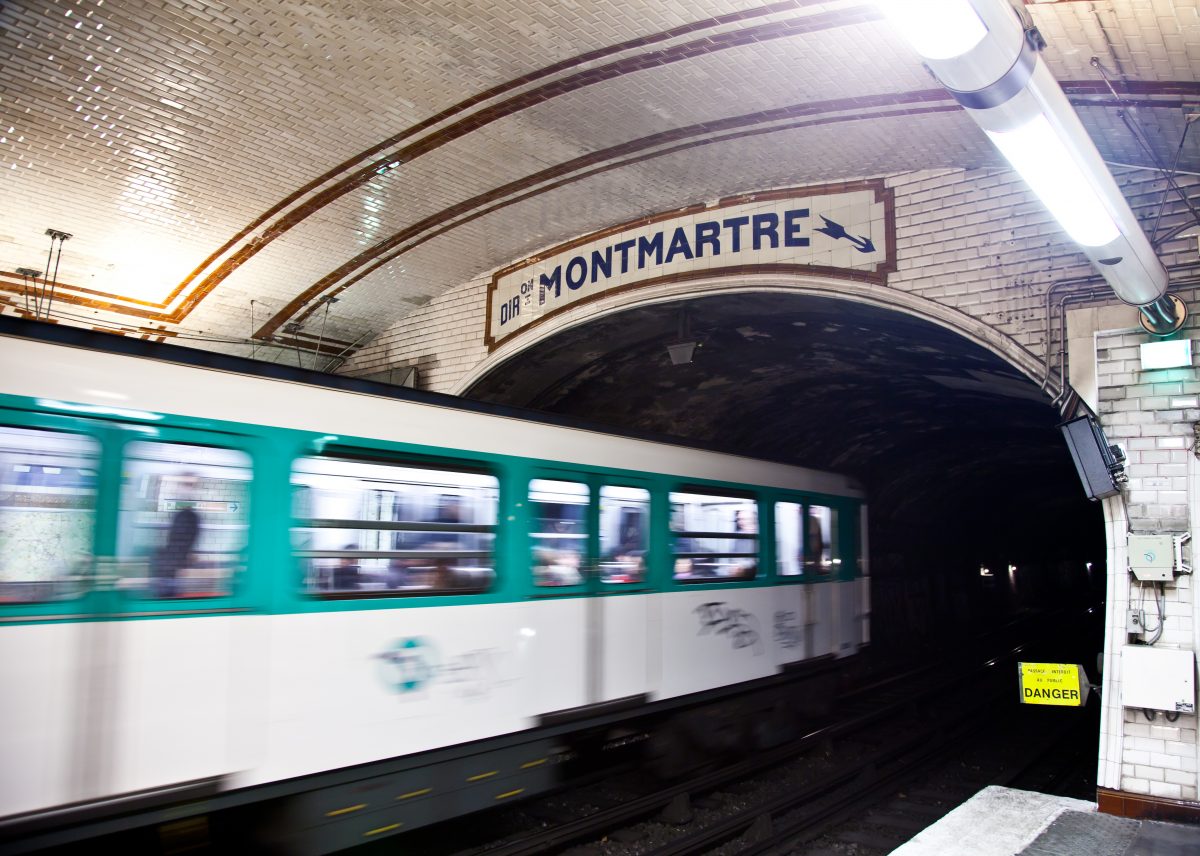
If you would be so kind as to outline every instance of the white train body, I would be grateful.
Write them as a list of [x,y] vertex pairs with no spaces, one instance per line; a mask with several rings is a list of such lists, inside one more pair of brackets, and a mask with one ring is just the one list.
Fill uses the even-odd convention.
[[[637,711],[771,678],[800,663],[852,654],[868,641],[864,497],[852,481],[837,475],[459,407],[449,400],[389,398],[381,388],[338,389],[295,378],[272,379],[237,373],[245,364],[205,356],[217,369],[171,362],[174,348],[137,356],[51,342],[0,327],[0,427],[96,437],[95,535],[88,575],[63,597],[0,600],[0,813],[13,827],[64,806],[176,789],[186,798],[188,783],[204,783],[208,794],[308,794],[315,824],[354,820],[347,843],[422,823],[386,814],[456,789],[458,811],[537,790],[555,724],[618,710]],[[499,483],[494,580],[484,591],[327,599],[298,589],[287,494],[290,462],[333,446],[389,457],[464,461],[495,473]],[[763,521],[754,580],[678,580],[669,532],[651,534],[646,577],[632,589],[600,588],[593,581],[544,590],[529,584],[527,487],[532,477],[643,485],[651,521],[665,522],[671,489],[699,486],[754,502]],[[105,530],[122,526],[110,504],[130,477],[120,451],[138,437],[205,446],[228,438],[253,461],[250,563],[227,598],[154,600],[121,589],[122,564]],[[777,576],[777,502],[841,504],[847,566],[819,580]],[[381,802],[352,790],[385,771],[399,790]],[[465,754],[451,773],[443,750],[467,744],[494,749],[493,754]],[[0,539],[35,538],[27,529],[6,532],[0,498]]]

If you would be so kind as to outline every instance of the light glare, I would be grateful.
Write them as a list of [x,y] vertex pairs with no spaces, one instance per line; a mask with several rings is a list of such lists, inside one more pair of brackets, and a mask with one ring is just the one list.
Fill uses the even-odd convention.
[[1142,369],[1146,370],[1192,366],[1191,339],[1149,342],[1140,344],[1140,356]]
[[66,412],[131,419],[157,421],[162,419],[163,415],[145,411],[132,409],[73,403],[46,399],[37,399],[38,405],[44,408]]
[[1100,196],[1044,115],[1040,114],[1028,122],[1009,131],[984,131],[1019,173],[1072,239],[1083,246],[1096,247],[1108,244],[1120,235],[1118,227],[1107,211]]
[[878,0],[879,7],[909,44],[925,58],[933,60],[948,59],[963,55],[980,43],[987,34],[987,29],[967,0]]

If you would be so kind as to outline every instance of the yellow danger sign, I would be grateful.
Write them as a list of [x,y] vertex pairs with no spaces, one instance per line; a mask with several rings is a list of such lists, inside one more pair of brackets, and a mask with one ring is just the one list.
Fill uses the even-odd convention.
[[1086,680],[1086,676],[1081,666],[1073,664],[1031,663],[1019,663],[1021,703],[1066,706],[1082,706],[1086,700],[1089,687]]

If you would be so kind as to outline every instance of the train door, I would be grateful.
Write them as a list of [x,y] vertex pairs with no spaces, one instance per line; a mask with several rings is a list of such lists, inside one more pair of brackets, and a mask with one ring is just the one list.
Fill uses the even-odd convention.
[[648,686],[647,659],[648,609],[645,584],[650,515],[649,487],[632,479],[606,480],[591,474],[554,470],[529,482],[530,564],[539,616],[536,673],[540,676],[538,705],[543,713],[608,702],[645,693]]
[[[0,778],[0,815],[218,777],[239,768],[229,749],[232,735],[245,736],[231,721],[234,704],[249,698],[252,685],[238,650],[250,650],[232,616],[244,610],[248,489],[251,467],[245,439],[56,413],[25,413],[0,409],[0,681],[11,704],[0,706],[0,753],[6,760],[6,775]],[[67,413],[84,408],[53,402]]]
[[114,792],[133,791],[187,781],[211,780],[245,767],[250,759],[235,756],[235,742],[253,743],[253,730],[264,706],[257,697],[266,684],[259,657],[252,656],[265,645],[266,625],[246,614],[261,596],[252,590],[265,582],[261,562],[252,575],[250,540],[255,447],[252,437],[165,427],[151,431],[121,430],[119,484],[109,562],[112,571],[111,611],[116,619],[107,641],[114,666],[105,673],[109,717],[107,743],[113,747],[107,777]]
[[5,771],[0,777],[0,817],[97,797],[94,772],[104,747],[89,744],[90,719],[100,696],[95,673],[90,667],[98,653],[94,644],[100,611],[93,584],[97,555],[102,551],[105,509],[115,505],[109,482],[101,477],[105,464],[103,430],[90,420],[0,408],[0,679],[5,701],[0,707],[0,753]]
[[648,692],[649,686],[651,596],[648,584],[648,567],[651,501],[648,485],[632,480],[597,482],[595,486],[597,530],[594,570],[590,577],[591,673],[599,700],[607,701],[640,696]]

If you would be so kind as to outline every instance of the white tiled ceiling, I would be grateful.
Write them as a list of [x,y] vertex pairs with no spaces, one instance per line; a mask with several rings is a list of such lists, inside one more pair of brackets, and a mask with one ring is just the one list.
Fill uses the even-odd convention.
[[[249,0],[8,0],[0,9],[0,296],[8,313],[24,309],[20,268],[47,270],[48,227],[70,233],[59,262],[54,316],[67,323],[186,336],[189,343],[243,354],[250,334],[295,342],[361,343],[440,293],[536,249],[614,222],[740,191],[922,169],[997,164],[996,155],[864,0],[548,2],[468,2]],[[1081,115],[1105,157],[1127,165],[1150,161],[1119,115],[1127,109],[1165,163],[1173,158],[1185,125],[1180,102],[1200,101],[1200,0],[1061,0],[1028,4],[1027,12],[1046,38],[1048,64],[1081,106]],[[1200,170],[1200,135],[1191,135],[1179,163]],[[1100,71],[1138,101],[1135,111],[1107,91]]]

